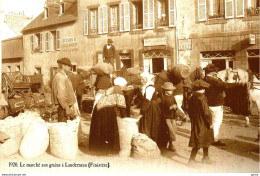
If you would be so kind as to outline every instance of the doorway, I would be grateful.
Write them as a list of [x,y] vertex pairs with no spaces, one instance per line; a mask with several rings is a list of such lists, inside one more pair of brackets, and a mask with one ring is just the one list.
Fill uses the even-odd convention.
[[164,58],[152,58],[152,63],[153,73],[158,73],[162,71],[163,69],[164,71]]

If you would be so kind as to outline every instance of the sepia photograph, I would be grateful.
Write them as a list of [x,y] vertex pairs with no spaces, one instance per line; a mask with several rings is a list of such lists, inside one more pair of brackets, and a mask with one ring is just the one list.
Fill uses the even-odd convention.
[[260,47],[259,37],[260,31],[260,0],[0,0],[0,154],[0,176],[119,175],[237,175],[258,176],[260,171],[260,137],[260,77],[259,73]]

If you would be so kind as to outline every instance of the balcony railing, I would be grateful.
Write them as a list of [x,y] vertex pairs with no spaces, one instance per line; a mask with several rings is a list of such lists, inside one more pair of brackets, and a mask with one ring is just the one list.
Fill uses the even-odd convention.
[[259,16],[260,12],[259,14],[260,10],[260,7],[254,7],[256,8],[252,7],[250,8],[248,8],[247,11],[247,15],[250,16]]

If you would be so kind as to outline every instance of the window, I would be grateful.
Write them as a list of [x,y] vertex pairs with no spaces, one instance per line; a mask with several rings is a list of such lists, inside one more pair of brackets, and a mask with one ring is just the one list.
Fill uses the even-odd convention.
[[103,6],[105,7],[98,7],[98,32],[100,34],[104,33],[108,33],[108,10],[107,6]]
[[48,51],[49,51],[50,47],[49,46],[49,32],[46,32],[45,35],[45,50]]
[[52,50],[60,50],[60,32],[55,30],[56,31],[51,31],[52,41]]
[[111,19],[110,25],[111,23],[110,28],[110,32],[115,32],[119,31],[119,26],[118,22],[119,14],[119,5],[113,5],[115,6],[111,6],[110,9],[111,18],[110,21]]
[[11,72],[11,66],[7,66],[6,72]]
[[244,0],[198,0],[198,20],[201,21],[205,21],[208,19],[214,19],[225,18],[227,19],[237,17],[244,17]]
[[49,11],[47,7],[45,7],[44,10],[44,18],[47,18],[49,16],[49,12],[47,11]]
[[35,71],[34,74],[39,75],[41,74],[41,67],[35,67]]
[[88,35],[88,9],[84,9],[83,14],[84,16],[83,17],[84,23],[83,21],[84,25],[84,33],[83,31],[84,35]]
[[133,29],[142,29],[143,27],[143,6],[142,1],[135,1],[137,2],[133,2]]
[[120,59],[121,63],[120,67],[122,68],[122,67],[126,68],[130,68],[131,66],[131,54],[130,53],[126,53],[124,54],[120,54]]
[[119,13],[120,19],[120,29],[121,33],[123,31],[130,31],[130,7],[129,2],[124,2],[126,3],[120,3],[119,6],[119,11],[120,15]]
[[16,65],[15,70],[16,71],[20,71],[20,65]]
[[143,29],[150,29],[154,28],[154,0],[143,0]]
[[260,12],[259,14],[260,9],[259,4],[259,0],[248,0],[248,4],[247,15],[250,16],[259,16]]
[[223,3],[224,1],[222,0],[209,0],[208,3],[209,1],[208,16],[209,19],[224,18],[224,7],[223,9],[224,5]]
[[158,26],[167,26],[168,24],[168,19],[167,21],[168,15],[168,0],[159,0],[157,1],[158,13]]
[[91,9],[90,12],[90,23],[91,21],[90,28],[90,32],[89,30],[90,34],[97,34],[97,28],[98,18],[97,17],[98,9]]
[[42,44],[43,40],[43,36],[42,35],[44,34],[41,33],[37,33],[39,34],[35,34],[34,39],[34,51],[36,52],[40,52],[38,51],[42,52],[43,50],[43,42]]
[[63,14],[65,9],[64,8],[64,3],[61,2],[60,5],[60,10],[59,14]]

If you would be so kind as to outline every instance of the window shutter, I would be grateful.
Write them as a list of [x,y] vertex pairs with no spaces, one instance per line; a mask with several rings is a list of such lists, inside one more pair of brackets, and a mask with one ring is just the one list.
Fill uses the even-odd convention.
[[149,0],[143,0],[143,29],[148,29],[149,25],[148,27],[149,12],[149,10],[147,9],[149,9],[148,5],[149,1],[148,3]]
[[88,35],[88,9],[84,9],[83,13],[84,17],[83,21],[84,29],[83,28],[84,32],[84,35]]
[[135,5],[133,5],[133,25],[136,25],[137,21],[136,22],[136,18],[137,14],[136,16],[137,11]]
[[225,18],[233,18],[234,16],[233,1],[234,0],[225,0]]
[[119,26],[120,24],[120,31],[124,31],[124,7],[123,3],[120,3],[119,6],[119,15],[120,19],[119,24],[120,22]]
[[124,5],[124,31],[130,31],[130,6],[129,2],[125,2]]
[[43,35],[44,34],[40,33],[40,49],[39,47],[40,51],[43,51]]
[[108,33],[108,7],[106,6],[104,7],[103,8],[103,33]]
[[143,0],[143,28],[145,29],[149,29],[154,28],[154,0]]
[[149,28],[154,28],[154,0],[150,0],[148,1],[149,3],[149,19],[148,22],[149,20],[148,24]]
[[169,26],[174,26],[175,24],[175,3],[174,5],[175,1],[176,0],[170,0],[168,1],[169,7]]
[[103,7],[98,7],[98,32],[99,34],[103,33]]
[[236,17],[244,17],[244,0],[236,0]]
[[32,52],[34,49],[34,38],[32,34],[30,37],[31,49]]
[[60,48],[60,32],[58,31],[56,31],[56,49],[59,50]]
[[206,0],[198,0],[198,20],[200,21],[204,21],[207,19],[206,10],[207,12],[206,7]]

